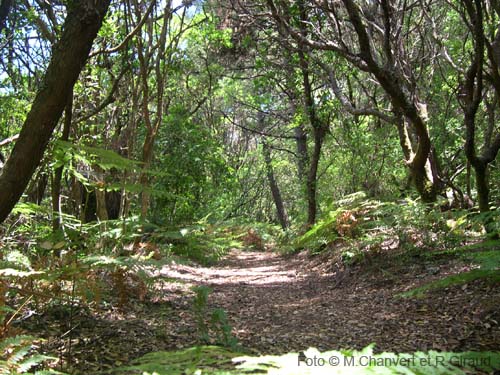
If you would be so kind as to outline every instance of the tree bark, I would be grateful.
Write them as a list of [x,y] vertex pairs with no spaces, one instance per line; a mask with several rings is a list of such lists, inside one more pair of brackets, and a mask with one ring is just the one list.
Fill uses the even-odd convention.
[[106,204],[106,192],[105,190],[98,187],[95,189],[96,201],[96,214],[99,221],[106,221],[109,219]]
[[[304,50],[306,47],[303,43],[299,43],[299,50],[298,50],[300,70],[301,68],[304,99],[304,107],[313,131],[314,146],[313,151],[309,165],[309,169],[306,184],[306,192],[308,204],[308,209],[307,226],[315,225],[317,213],[317,175],[318,167],[321,155],[322,144],[326,133],[326,126],[322,123],[318,117],[310,77],[310,69],[308,59]],[[301,33],[305,38],[307,35],[307,30],[306,25],[309,21],[303,1],[299,1],[300,20],[301,18],[300,29]]]
[[310,226],[314,225],[316,221],[317,211],[317,181],[318,167],[321,156],[321,152],[325,133],[321,128],[319,129],[313,129],[314,135],[314,145],[307,178],[307,184],[306,188],[307,192],[308,208],[308,214],[307,225]]
[[489,188],[487,174],[487,164],[478,163],[474,166],[476,177],[476,183],[478,202],[480,212],[486,212],[490,211],[489,198]]
[[53,49],[52,57],[46,72],[43,82],[24,123],[18,139],[10,157],[7,161],[0,177],[0,222],[4,221],[20,198],[36,168],[40,163],[49,141],[67,102],[74,85],[88,57],[93,42],[99,30],[111,0],[82,0],[72,2],[65,21],[61,38]]
[[[52,182],[52,227],[54,232],[60,229],[61,220],[60,197],[62,176],[63,170],[63,165],[54,171]],[[71,128],[72,119],[73,101],[73,93],[71,92],[68,102],[65,109],[64,115],[63,132],[62,130],[61,141],[68,141]]]
[[44,197],[48,182],[48,178],[46,168],[46,166],[42,166],[32,179],[28,186],[26,190],[26,201],[32,203],[36,203],[34,204],[40,205]]
[[[141,199],[141,218],[146,219],[150,207],[151,193],[150,168],[154,158],[154,146],[157,134],[162,124],[163,114],[167,113],[170,101],[165,99],[165,87],[168,70],[168,60],[172,57],[168,55],[170,48],[181,38],[174,38],[169,42],[167,38],[172,14],[171,1],[167,1],[165,5],[158,43],[155,45],[150,29],[148,29],[149,39],[138,38],[138,56],[140,72],[140,79],[142,87],[142,114],[146,129],[146,133],[142,153],[143,168],[139,177],[139,181],[142,186]],[[156,87],[155,99],[156,113],[153,117],[149,107],[151,86],[149,74],[153,70]],[[147,22],[153,22],[153,17]],[[154,54],[155,49],[158,51]]]
[[[484,71],[485,65],[484,56],[486,40],[483,21],[484,21],[483,4],[478,0],[473,2],[462,0],[463,5],[470,22],[470,29],[474,43],[474,48],[471,63],[465,74],[461,95],[463,101],[461,105],[464,112],[465,136],[465,152],[468,162],[475,172],[478,204],[481,213],[486,213],[490,211],[489,196],[488,169],[489,164],[495,160],[500,148],[500,133],[492,140],[493,129],[486,130],[484,147],[480,155],[477,155],[476,146],[476,117],[481,104],[484,100]],[[485,214],[483,224],[487,233],[495,238],[499,238],[495,230],[491,216]],[[489,50],[489,56],[494,70],[498,69],[494,58]],[[498,76],[498,72],[492,72],[491,77]],[[494,81],[493,87],[497,91],[497,86]],[[494,116],[494,112],[489,114]],[[494,117],[490,120],[494,122]]]
[[143,147],[143,152],[142,156],[143,166],[139,179],[140,184],[142,185],[141,200],[141,218],[146,219],[148,213],[150,202],[151,197],[150,186],[149,170],[152,164],[154,153],[154,145],[155,133],[147,132]]
[[294,135],[296,140],[297,160],[298,175],[299,181],[303,184],[306,180],[306,175],[307,167],[309,159],[308,155],[307,138],[307,134],[305,130],[303,125],[300,125],[294,128]]
[[289,226],[289,222],[288,217],[282,198],[279,187],[277,183],[272,165],[272,161],[269,146],[264,140],[263,145],[263,153],[267,176],[277,213],[278,219],[283,230],[286,230]]
[[418,141],[411,159],[407,163],[410,169],[416,189],[424,202],[435,202],[437,195],[437,190],[426,169],[429,162],[429,158],[432,146],[427,127],[426,122],[419,110],[417,101],[412,99],[406,92],[406,88],[398,75],[390,48],[386,50],[388,63],[382,66],[378,62],[373,52],[371,38],[364,25],[358,8],[353,0],[342,0],[345,6],[358,38],[359,46],[361,50],[360,56],[366,65],[366,70],[373,74],[381,86],[389,97],[394,108],[404,116],[411,125],[417,137]]

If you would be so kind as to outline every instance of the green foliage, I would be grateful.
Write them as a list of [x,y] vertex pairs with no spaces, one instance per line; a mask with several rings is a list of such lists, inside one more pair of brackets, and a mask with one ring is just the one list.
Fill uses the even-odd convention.
[[431,282],[410,290],[401,294],[404,297],[417,297],[421,296],[427,292],[436,289],[446,288],[452,286],[465,284],[480,279],[495,283],[500,282],[500,253],[498,249],[500,241],[496,240],[489,240],[475,244],[459,247],[455,249],[435,253],[428,256],[435,257],[444,255],[449,256],[457,256],[470,263],[472,270],[453,275]]
[[[142,235],[138,230],[141,226],[139,221],[133,219],[127,220],[85,224],[75,220],[71,225],[66,221],[64,231],[57,232],[33,231],[28,241],[10,241],[3,249],[3,258],[0,262],[0,281],[13,286],[5,293],[8,298],[5,304],[14,304],[18,297],[34,292],[31,307],[38,311],[57,301],[66,303],[70,298],[78,303],[102,303],[118,297],[120,304],[124,304],[133,296],[141,300],[148,292],[152,292],[160,276],[156,277],[151,274],[152,270],[160,268],[171,260],[169,251],[158,246],[140,243],[136,247],[133,240]],[[0,317],[4,317],[5,313],[1,312]]]
[[214,344],[220,345],[235,350],[238,348],[238,342],[232,333],[232,328],[228,321],[226,312],[222,308],[208,309],[208,299],[209,295],[212,291],[212,289],[206,286],[197,286],[192,288],[195,293],[195,296],[193,300],[193,311],[194,313],[200,341],[204,344],[211,344],[211,333],[214,337]]
[[429,206],[408,198],[403,200],[395,201],[382,201],[368,198],[365,193],[360,192],[347,196],[340,200],[332,202],[330,207],[319,221],[308,231],[294,240],[294,245],[297,249],[306,248],[316,252],[327,249],[329,244],[341,238],[345,242],[357,241],[353,245],[360,249],[368,246],[376,247],[387,240],[397,240],[403,249],[410,250],[418,246],[422,253],[429,249],[434,251],[459,244],[464,241],[466,231],[472,235],[479,236],[481,227],[476,220],[476,216],[467,214],[461,211],[441,212],[438,207]]
[[372,345],[360,351],[348,350],[321,352],[315,349],[308,349],[299,358],[299,353],[290,353],[280,356],[247,357],[235,358],[234,362],[243,361],[241,365],[237,365],[240,374],[251,373],[294,375],[319,374],[413,374],[417,375],[446,374],[466,374],[473,370],[492,371],[500,368],[500,353],[486,352],[474,352],[456,353],[431,351],[426,353],[418,352],[411,354],[405,354],[385,353],[375,354]]
[[[294,249],[298,250],[306,248],[313,252],[318,252],[326,249],[329,244],[342,237],[345,239],[356,235],[354,222],[351,218],[351,213],[355,213],[368,206],[373,203],[367,199],[366,194],[362,192],[358,192],[347,196],[342,199],[332,203],[330,208],[324,216],[324,218],[320,219],[312,228],[302,235],[297,237],[293,242]],[[349,237],[344,235],[349,233]]]
[[241,233],[232,233],[230,225],[218,224],[209,224],[204,220],[198,221],[198,223],[175,228],[169,227],[160,227],[152,233],[151,237],[154,242],[167,247],[174,254],[197,262],[204,265],[208,265],[213,264],[222,258],[232,248],[238,248],[242,246],[240,239]]
[[74,144],[69,142],[58,140],[55,144],[53,151],[53,159],[52,168],[65,167],[67,171],[81,182],[85,184],[90,184],[88,177],[81,174],[77,167],[82,164],[91,167],[97,166],[105,171],[113,169],[120,170],[134,170],[138,168],[139,163],[121,156],[114,151],[101,148],[88,146],[80,144]]
[[500,270],[488,270],[477,269],[465,272],[464,272],[449,276],[445,278],[434,281],[400,294],[403,297],[421,297],[425,292],[436,289],[441,289],[456,285],[462,285],[479,279],[483,279],[495,283],[500,283]]
[[[495,282],[500,281],[500,253],[498,252],[499,242],[491,240],[474,245],[462,246],[466,233],[479,237],[482,226],[478,216],[457,211],[444,213],[434,208],[409,199],[398,202],[383,202],[367,198],[364,194],[358,193],[334,202],[328,214],[307,232],[293,241],[295,249],[307,248],[313,253],[331,249],[338,249],[341,261],[348,265],[364,260],[365,255],[381,249],[385,243],[398,243],[398,253],[412,254],[421,257],[459,256],[465,262],[470,263],[470,270],[434,281],[401,294],[406,297],[419,296],[428,291],[467,283],[479,279]],[[352,220],[346,222],[347,214],[352,215]],[[333,246],[340,240],[343,246]]]
[[230,168],[226,161],[222,144],[211,135],[205,124],[189,116],[187,106],[180,104],[172,108],[168,117],[163,120],[168,126],[167,131],[159,135],[160,141],[166,151],[157,164],[157,168],[151,174],[155,181],[153,186],[155,194],[152,215],[153,221],[161,225],[174,225],[195,222],[208,215],[215,216],[215,219],[223,219],[220,215],[226,202],[224,197],[232,190],[233,184]]
[[206,320],[208,315],[208,297],[212,290],[212,289],[206,286],[198,286],[193,288],[194,293],[195,291],[195,296],[193,300],[193,311],[195,316],[199,339],[206,344],[209,342],[209,328]]
[[329,243],[338,238],[338,234],[335,230],[336,219],[340,212],[336,210],[329,213],[329,217],[318,221],[314,226],[303,235],[298,237],[294,242],[295,249],[299,250],[305,248],[313,249],[314,252],[321,250]]
[[197,374],[224,374],[224,368],[228,369],[233,368],[231,359],[242,354],[217,346],[200,346],[172,352],[156,352],[150,353],[136,360],[131,366],[121,367],[109,372],[114,375],[128,375],[143,374],[172,375]]
[[[470,265],[469,271],[439,280],[405,293],[410,296],[483,278],[498,282],[500,257],[497,246],[461,249],[463,243],[483,236],[483,223],[496,235],[500,226],[498,209],[480,214],[462,211],[441,212],[438,206],[424,205],[406,190],[408,166],[403,163],[397,130],[375,116],[351,116],[339,102],[328,73],[317,62],[333,67],[338,87],[353,108],[379,111],[389,116],[397,114],[377,79],[332,51],[309,49],[301,55],[285,41],[290,35],[271,23],[254,22],[268,10],[255,3],[244,15],[233,14],[217,1],[173,2],[177,10],[162,17],[163,6],[152,7],[149,15],[142,4],[115,5],[100,29],[94,52],[118,46],[113,53],[95,53],[74,88],[71,142],[54,141],[26,195],[41,204],[21,203],[14,208],[14,219],[1,229],[0,283],[4,305],[0,307],[0,322],[15,315],[21,295],[32,295],[36,310],[69,296],[78,303],[97,302],[105,288],[127,296],[127,280],[139,280],[149,287],[156,282],[152,272],[175,256],[209,265],[221,259],[233,247],[267,250],[277,244],[286,250],[334,251],[344,264],[350,265],[368,259],[368,255],[389,251],[426,260],[435,256],[456,256]],[[475,43],[461,8],[440,7],[437,1],[423,11],[418,3],[405,17],[400,34],[406,36],[407,61],[399,61],[418,86],[412,87],[429,109],[427,125],[435,159],[441,160],[440,179],[476,197],[474,182],[467,171],[463,148],[464,134],[461,96],[461,71],[466,71]],[[41,82],[53,36],[58,36],[68,1],[46,7],[29,0],[15,5],[8,16],[1,35],[3,66],[0,76],[0,140],[18,133]],[[315,138],[308,115],[313,112],[328,127],[322,147],[316,184],[320,220],[303,234],[300,229],[306,215],[305,182],[298,170],[297,140],[304,139],[310,160]],[[76,179],[88,189],[120,190],[129,216],[120,220],[86,224],[81,222]],[[197,287],[193,305],[201,341],[237,348],[225,310],[208,308],[209,288]],[[326,38],[345,33],[347,44],[352,37],[345,11],[338,7],[337,33],[330,33],[325,22],[328,11],[311,12],[304,24],[299,2],[279,2],[277,12],[288,16],[287,25],[318,39],[315,30],[323,30]],[[260,146],[264,138],[271,146],[274,173],[293,226],[291,231],[279,234],[270,223],[276,222],[274,202],[270,193]],[[498,114],[491,85],[485,85],[477,116],[476,142],[487,146]],[[56,168],[65,167],[61,190],[62,229],[54,233],[47,217],[53,216],[47,184]],[[187,351],[181,355],[150,356],[149,361],[163,364],[143,371],[194,371],[200,363],[189,362]],[[294,356],[248,359],[238,371],[286,372],[286,361]],[[150,140],[154,152],[146,171],[135,160]],[[138,217],[139,194],[151,193],[147,222]],[[304,107],[304,70],[311,81],[313,107]],[[495,35],[498,21],[494,14],[484,19],[487,39]],[[197,356],[231,356],[219,349],[200,348]],[[492,183],[490,199],[493,206],[499,206],[500,185]],[[490,163],[488,173],[491,183],[500,179],[498,163]],[[427,38],[430,34],[445,51],[435,55]],[[129,34],[142,16],[147,16],[141,30]],[[409,136],[417,149],[419,140],[408,122]],[[178,358],[188,369],[167,367]],[[374,38],[374,52],[377,56],[384,47]],[[17,364],[30,352],[19,348]],[[427,25],[440,25],[439,30],[420,30]],[[168,24],[165,35],[159,35],[162,22]],[[6,156],[14,143],[1,149]],[[396,24],[402,12],[392,12]],[[234,217],[233,223],[213,224]],[[136,59],[138,50],[144,52],[144,59]],[[436,373],[457,370],[435,368]],[[126,153],[130,160],[109,149]],[[144,171],[147,183],[137,176]],[[369,15],[363,4],[361,16]]]
[[[40,370],[41,367],[47,362],[55,359],[55,358],[35,353],[37,346],[34,341],[40,341],[30,336],[16,336],[14,337],[6,338],[0,342],[0,375],[19,375],[23,374],[28,375],[32,375],[65,374],[50,369],[46,370]],[[29,372],[35,368],[40,369],[35,372]]]
[[477,265],[483,270],[496,270],[500,269],[500,251],[496,250],[491,250],[489,251],[485,251],[475,252],[463,255],[464,259],[469,261],[473,264]]
[[227,314],[224,309],[219,308],[215,308],[212,312],[211,320],[210,321],[212,329],[216,335],[216,344],[233,349],[234,351],[238,346],[238,341],[236,337],[232,334],[232,327],[228,320]]
[[409,354],[403,353],[374,353],[374,346],[370,345],[361,351],[347,350],[320,352],[315,349],[311,348],[302,353],[289,353],[282,355],[270,356],[240,356],[236,353],[217,347],[196,347],[173,352],[160,352],[150,353],[136,360],[133,366],[116,369],[111,373],[118,375],[135,374],[142,371],[148,374],[167,375],[187,374],[226,375],[260,374],[279,375],[336,374],[378,374],[443,375],[447,374],[462,375],[473,373],[477,371],[489,372],[500,369],[500,352],[466,352],[460,353],[429,351]]

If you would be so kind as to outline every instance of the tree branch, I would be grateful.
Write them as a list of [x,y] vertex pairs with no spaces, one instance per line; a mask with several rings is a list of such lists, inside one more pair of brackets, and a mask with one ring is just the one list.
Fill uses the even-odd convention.
[[91,53],[89,57],[91,58],[97,55],[102,54],[110,54],[118,51],[125,47],[129,40],[135,36],[141,29],[144,24],[148,18],[156,3],[156,0],[151,2],[151,3],[143,16],[135,28],[127,35],[125,37],[121,43],[114,47],[107,49],[103,50],[99,50]]
[[15,141],[19,138],[19,134],[15,134],[17,135],[12,136],[1,141],[0,142],[0,147],[2,147]]

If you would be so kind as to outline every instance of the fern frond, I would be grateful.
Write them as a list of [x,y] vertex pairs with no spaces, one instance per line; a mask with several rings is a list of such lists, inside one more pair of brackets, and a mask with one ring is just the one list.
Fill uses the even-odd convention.
[[32,348],[31,342],[30,344],[18,347],[13,352],[9,357],[8,359],[9,363],[13,364],[14,365],[18,365],[28,354]]
[[35,354],[24,360],[18,365],[18,371],[22,373],[27,371],[38,365],[42,364],[44,361],[56,359],[53,357],[51,357],[39,354]]
[[19,336],[10,337],[3,339],[0,343],[0,351],[1,353],[5,352],[7,348],[19,346],[24,344],[27,342],[31,342],[36,339],[35,338],[31,336],[27,335],[17,335]]

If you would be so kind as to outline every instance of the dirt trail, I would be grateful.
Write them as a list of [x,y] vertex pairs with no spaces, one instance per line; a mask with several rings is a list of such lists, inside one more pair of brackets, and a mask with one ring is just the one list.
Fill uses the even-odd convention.
[[[226,312],[235,335],[242,346],[256,353],[278,354],[315,347],[321,350],[345,348],[361,348],[373,342],[379,351],[408,352],[433,349],[453,351],[500,350],[500,287],[482,282],[476,282],[435,292],[422,299],[406,299],[395,297],[399,292],[455,271],[464,265],[448,259],[431,263],[422,259],[413,260],[382,256],[375,259],[366,259],[363,263],[341,272],[336,272],[332,256],[327,254],[311,258],[304,253],[286,258],[273,253],[235,250],[216,266],[206,267],[172,264],[159,271],[162,281],[144,302],[131,297],[128,304],[119,308],[112,307],[107,310],[82,310],[74,313],[72,331],[65,325],[69,318],[67,309],[51,311],[24,321],[24,329],[30,333],[47,339],[45,350],[70,358],[76,374],[87,374],[121,365],[148,352],[186,348],[200,343],[193,308],[193,294],[190,288],[195,285],[208,285],[214,290],[209,297],[209,308],[223,308]],[[71,332],[61,339],[61,332]]]
[[417,285],[451,271],[455,264],[416,264],[410,267],[376,262],[354,268],[340,276],[332,271],[324,258],[311,259],[305,255],[285,258],[272,253],[233,250],[225,260],[213,268],[170,267],[162,271],[165,275],[197,284],[207,285],[214,289],[210,299],[210,306],[224,308],[230,319],[235,334],[242,345],[262,352],[277,353],[303,349],[312,346],[322,350],[351,347],[360,348],[375,342],[378,349],[391,351],[440,350],[483,350],[500,349],[500,294],[497,287],[480,282],[436,292],[422,299],[402,299],[394,296],[412,285]]

